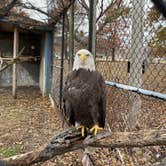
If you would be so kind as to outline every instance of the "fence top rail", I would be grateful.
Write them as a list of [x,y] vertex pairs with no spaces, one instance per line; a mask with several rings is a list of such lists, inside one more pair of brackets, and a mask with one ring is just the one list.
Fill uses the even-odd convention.
[[166,94],[161,93],[153,91],[147,90],[140,88],[135,87],[127,85],[114,82],[109,81],[105,81],[106,85],[112,86],[122,89],[130,91],[141,94],[157,98],[161,99],[166,101]]

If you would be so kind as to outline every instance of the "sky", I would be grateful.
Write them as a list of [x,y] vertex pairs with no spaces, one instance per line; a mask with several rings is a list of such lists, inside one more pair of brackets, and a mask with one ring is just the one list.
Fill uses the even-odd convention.
[[[33,4],[34,6],[39,8],[44,11],[47,11],[46,4],[46,0],[23,0],[23,2],[29,2]],[[47,17],[44,15],[40,13],[33,10],[26,10],[26,11],[29,15],[31,17],[38,20],[42,21],[46,20]]]

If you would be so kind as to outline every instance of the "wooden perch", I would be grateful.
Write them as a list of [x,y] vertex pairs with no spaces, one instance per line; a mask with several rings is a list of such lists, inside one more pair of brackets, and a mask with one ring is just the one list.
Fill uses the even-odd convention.
[[24,56],[16,58],[15,59],[11,57],[5,57],[3,58],[4,57],[0,58],[4,61],[9,61],[17,59],[19,61],[36,61],[41,58],[40,57],[40,56]]
[[16,60],[12,60],[14,61],[11,61],[0,67],[0,72],[4,71],[4,70],[13,64],[16,63]]
[[81,138],[81,132],[77,130],[75,128],[71,128],[53,137],[49,144],[45,146],[43,146],[36,150],[23,154],[11,157],[3,160],[4,165],[2,163],[1,166],[25,166],[31,165],[35,163],[41,162],[41,163],[54,157],[54,156],[63,154],[67,152],[73,151],[79,149],[83,149],[89,146],[96,147],[112,148],[121,147],[142,147],[147,146],[166,145],[166,131],[165,129],[159,130],[153,129],[155,130],[143,130],[131,132],[112,132],[104,131],[100,133],[95,136],[90,135],[85,138]]
[[0,68],[0,72],[4,70],[15,63],[19,63],[31,61],[36,61],[40,58],[39,57],[27,56],[29,57],[24,57],[10,58],[0,58],[4,61],[8,61],[8,62],[4,64],[6,65],[4,65]]
[[0,57],[1,63],[0,68],[0,72],[4,70],[15,63],[17,63],[17,61],[20,61],[18,59],[24,50],[25,48],[24,46],[20,51],[16,57],[17,58],[10,58],[13,59],[4,65],[3,64],[3,60],[6,60],[4,59],[2,58],[4,57]]

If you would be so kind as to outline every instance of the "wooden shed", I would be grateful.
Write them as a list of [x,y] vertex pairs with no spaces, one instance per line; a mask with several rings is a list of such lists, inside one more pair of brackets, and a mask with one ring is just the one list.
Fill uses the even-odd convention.
[[6,64],[10,64],[14,60],[18,63],[14,63],[8,67],[4,70],[0,72],[0,87],[12,86],[12,91],[14,98],[16,95],[16,89],[22,86],[39,86],[43,95],[49,94],[51,88],[52,70],[53,48],[53,28],[45,23],[32,19],[26,16],[21,16],[17,14],[13,14],[9,16],[0,19],[0,55],[1,67]]

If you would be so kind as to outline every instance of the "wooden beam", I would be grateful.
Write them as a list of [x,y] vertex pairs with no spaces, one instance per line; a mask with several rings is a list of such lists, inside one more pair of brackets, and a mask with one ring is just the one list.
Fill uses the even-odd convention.
[[[13,73],[12,88],[12,94],[14,98],[16,98],[16,94],[17,82],[17,63],[14,63],[13,66]],[[19,41],[18,40],[18,30],[16,27],[14,30],[14,36],[13,51],[13,58],[16,59],[18,52]]]

